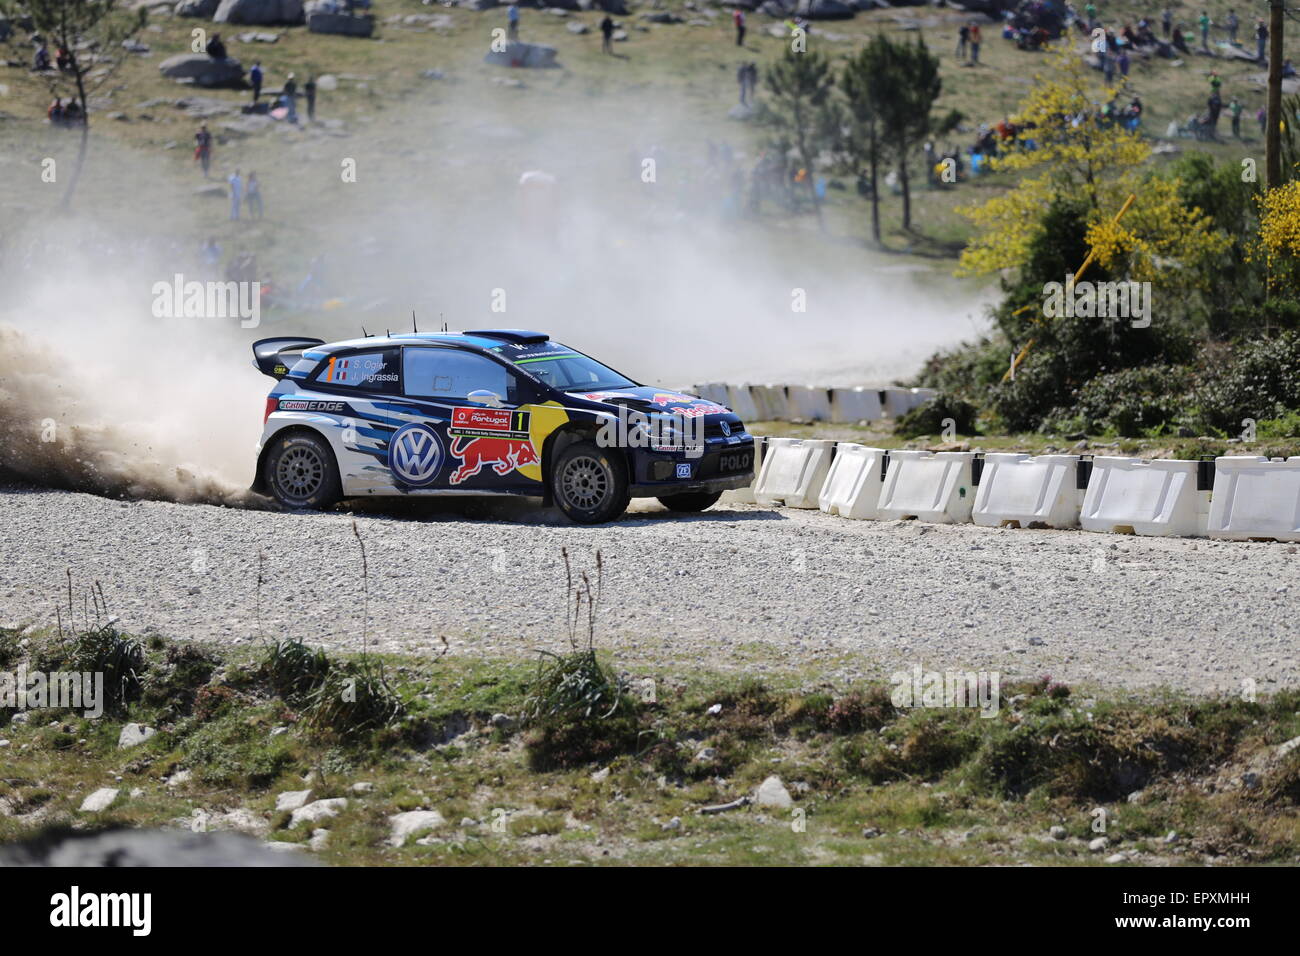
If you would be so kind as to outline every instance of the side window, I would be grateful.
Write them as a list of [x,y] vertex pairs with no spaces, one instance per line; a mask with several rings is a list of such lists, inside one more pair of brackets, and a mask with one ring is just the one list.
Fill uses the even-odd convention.
[[518,403],[515,376],[504,366],[482,355],[453,349],[407,347],[404,352],[404,393],[410,397],[463,399],[475,390],[488,390],[495,393],[505,402]]
[[343,356],[332,356],[323,363],[315,379],[316,383],[335,387],[363,389],[373,391],[396,392],[398,384],[398,362],[400,351],[395,349],[359,353]]

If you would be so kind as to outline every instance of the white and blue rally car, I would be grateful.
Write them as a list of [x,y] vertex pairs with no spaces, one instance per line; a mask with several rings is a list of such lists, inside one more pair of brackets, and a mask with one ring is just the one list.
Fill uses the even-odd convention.
[[738,417],[723,406],[686,394],[642,385],[542,333],[518,330],[482,330],[465,332],[387,334],[328,344],[316,338],[269,338],[253,343],[254,365],[278,382],[269,394],[253,489],[291,508],[328,508],[344,497],[418,495],[531,495],[555,504],[576,523],[600,523],[618,518],[632,497],[655,497],[673,511],[700,511],[713,505],[724,490],[749,485],[753,473],[754,441]]

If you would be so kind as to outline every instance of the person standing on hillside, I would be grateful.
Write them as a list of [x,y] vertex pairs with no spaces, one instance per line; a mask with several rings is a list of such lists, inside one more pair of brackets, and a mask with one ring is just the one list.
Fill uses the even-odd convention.
[[314,121],[317,86],[314,76],[310,76],[304,86],[304,90],[307,106],[307,112],[309,121]]
[[1231,116],[1231,125],[1233,137],[1239,140],[1241,137],[1241,116],[1243,109],[1242,105],[1235,96],[1230,101],[1228,108]]
[[245,190],[245,200],[247,204],[250,218],[260,220],[263,216],[263,207],[260,184],[255,171],[250,171]]
[[970,33],[969,25],[964,23],[959,27],[958,41],[955,53],[958,60],[965,60],[967,56],[967,50]]
[[1239,21],[1234,9],[1230,10],[1225,20],[1225,25],[1228,35],[1230,43],[1235,47],[1238,43],[1238,37]]
[[230,219],[233,221],[238,221],[240,217],[240,210],[243,198],[243,182],[238,167],[229,178],[231,204]]
[[290,72],[287,76],[282,89],[282,93],[288,113],[287,119],[292,123],[296,125],[298,121],[296,109],[296,96],[297,86],[294,73]]
[[603,53],[612,55],[612,38],[614,31],[614,22],[607,12],[600,24],[600,29],[602,36],[602,51]]
[[1167,7],[1163,9],[1161,19],[1163,35],[1167,40],[1170,36],[1172,27],[1172,10]]
[[971,64],[978,67],[979,61],[979,55],[981,43],[981,35],[979,23],[971,23],[969,38],[971,53]]
[[1202,43],[1202,47],[1208,52],[1208,36],[1210,28],[1214,23],[1208,15],[1208,11],[1203,10],[1202,14],[1197,20],[1200,31]]
[[255,105],[259,99],[264,77],[260,61],[256,61],[251,68],[249,76],[252,87],[252,101]]
[[195,160],[200,163],[205,179],[209,178],[209,172],[211,156],[212,138],[206,124],[202,124],[199,130],[195,135]]
[[507,19],[508,23],[507,38],[510,42],[518,42],[519,38],[520,11],[517,3],[512,2],[507,9]]
[[733,20],[736,30],[736,45],[740,47],[744,47],[744,39],[746,31],[746,21],[744,12],[738,7],[733,9]]

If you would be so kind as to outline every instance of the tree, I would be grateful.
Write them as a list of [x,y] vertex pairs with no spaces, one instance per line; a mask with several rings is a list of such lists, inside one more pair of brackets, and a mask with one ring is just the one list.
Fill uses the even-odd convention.
[[[131,12],[120,7],[117,0],[0,0],[0,12],[12,21],[30,18],[33,33],[49,44],[67,52],[68,67],[46,77],[53,95],[63,97],[68,86],[72,86],[81,114],[81,133],[76,162],[62,199],[62,207],[69,207],[83,169],[88,147],[90,116],[88,108],[89,95],[100,88],[111,76],[124,54],[123,43],[136,37],[146,23],[147,13],[144,8]],[[87,79],[93,68],[98,74],[94,82]]]
[[844,67],[841,84],[847,103],[847,128],[843,146],[859,170],[864,163],[870,172],[872,235],[877,244],[881,242],[879,207],[879,168],[884,152],[881,130],[881,118],[882,107],[876,95],[879,86],[875,83],[878,43],[890,43],[883,34],[878,34],[869,45],[861,49]]
[[834,81],[829,59],[819,52],[797,52],[788,48],[783,57],[766,70],[767,89],[772,93],[772,104],[766,105],[760,119],[789,136],[797,151],[805,174],[805,180],[819,225],[824,230],[824,221],[815,186],[814,161],[821,150],[832,139],[833,113],[829,108],[829,100]]

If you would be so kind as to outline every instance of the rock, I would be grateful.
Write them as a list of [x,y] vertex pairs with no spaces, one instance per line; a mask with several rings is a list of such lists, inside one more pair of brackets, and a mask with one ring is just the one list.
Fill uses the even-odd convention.
[[1106,837],[1098,837],[1089,842],[1088,846],[1089,852],[1100,852],[1108,848],[1109,842]]
[[347,798],[331,798],[312,802],[293,811],[289,825],[290,830],[302,823],[316,823],[336,816],[349,805]]
[[243,69],[238,60],[231,58],[220,60],[214,60],[206,54],[190,54],[177,55],[164,60],[158,68],[165,77],[180,81],[191,81],[199,86],[208,87],[234,86],[243,85]]
[[97,813],[108,809],[115,801],[120,791],[116,788],[101,788],[88,795],[80,805],[79,812],[88,813]]
[[209,19],[216,13],[219,5],[219,0],[181,0],[174,8],[175,16]]
[[865,827],[862,832],[862,837],[865,839],[872,839],[882,836],[882,831],[876,827]]
[[732,119],[748,120],[754,116],[756,112],[755,108],[751,106],[740,104],[735,104],[728,112],[728,117]]
[[353,792],[359,794],[365,794],[374,792],[376,786],[371,782],[359,782],[353,784],[350,789]]
[[572,21],[566,24],[566,29],[571,33],[581,35],[589,33],[590,31],[588,26],[578,21]]
[[1167,834],[1164,839],[1165,844],[1173,844],[1179,841],[1179,836],[1176,831],[1170,830]]
[[127,52],[139,54],[147,54],[151,52],[151,48],[148,45],[133,39],[127,39],[122,42],[122,46]]
[[276,812],[294,811],[304,806],[310,798],[312,791],[309,789],[297,791],[289,791],[279,794],[276,799]]
[[338,79],[335,75],[329,74],[324,74],[317,78],[317,87],[319,91],[326,92],[331,92],[338,89]]
[[391,828],[389,843],[395,847],[402,847],[409,838],[444,825],[446,821],[437,810],[416,810],[396,814],[389,817]]
[[127,723],[119,734],[118,749],[128,749],[142,744],[157,734],[156,729],[137,723]]
[[0,866],[87,867],[191,867],[296,866],[315,865],[309,860],[292,860],[247,836],[231,833],[210,833],[169,830],[141,830],[122,828],[92,833],[68,832],[46,833],[25,842],[0,846]]
[[680,817],[675,816],[666,823],[662,825],[662,829],[668,831],[679,831],[682,827],[682,821]]
[[421,72],[421,76],[426,79],[435,80],[441,80],[445,78],[445,74],[440,69],[428,69]]
[[312,851],[320,851],[327,848],[330,834],[328,829],[319,828],[313,831],[309,841],[309,846]]
[[680,24],[685,22],[684,18],[669,12],[647,12],[639,15],[639,18],[649,23],[664,24]]
[[590,779],[594,782],[601,783],[608,779],[611,771],[609,767],[605,767],[598,771],[594,772],[590,775]]
[[1066,839],[1067,833],[1066,828],[1059,825],[1055,825],[1050,828],[1049,833],[1052,839],[1057,840],[1062,840]]
[[7,739],[0,739],[0,749],[6,748],[11,746],[11,741]]
[[169,777],[164,782],[169,788],[179,786],[189,782],[192,778],[192,771],[185,769],[176,772]]
[[306,21],[309,32],[359,37],[369,37],[373,35],[375,23],[372,15],[350,15],[343,13],[334,13],[313,11],[306,14]]
[[794,804],[791,796],[778,776],[772,775],[765,779],[755,792],[754,803],[759,806],[767,806],[779,808],[789,808]]
[[213,22],[246,25],[269,25],[274,24],[297,25],[304,23],[304,10],[302,0],[222,0],[213,17]]
[[459,0],[458,6],[464,9],[476,11],[480,11],[492,8],[498,6],[498,0]]
[[1242,785],[1245,789],[1252,790],[1258,789],[1260,785],[1259,774],[1249,771],[1244,773],[1241,778]]
[[629,38],[628,33],[624,30],[615,30],[611,36],[612,41],[617,42],[626,42]]
[[498,52],[490,50],[484,57],[484,62],[493,65],[530,68],[549,68],[556,67],[555,59],[557,54],[556,48],[544,45],[520,42],[508,43],[504,51]]
[[1113,864],[1125,862],[1126,858],[1123,853],[1116,853],[1109,856],[1104,861],[1109,864]]
[[261,43],[272,44],[277,43],[280,38],[280,34],[261,32],[246,32],[238,35],[237,39],[242,43]]
[[209,198],[218,197],[224,198],[227,194],[225,185],[214,183],[198,187],[194,191],[196,196]]
[[1278,746],[1275,752],[1275,756],[1280,759],[1286,757],[1293,752],[1300,748],[1300,736],[1288,740]]
[[514,723],[513,718],[506,714],[502,713],[497,713],[490,718],[490,722],[493,727],[504,729],[508,729],[512,727]]
[[811,20],[846,19],[853,18],[857,12],[856,8],[849,4],[840,0],[800,0],[798,7],[798,14]]
[[695,761],[706,762],[712,761],[717,757],[717,752],[716,748],[710,747],[704,747],[699,750],[695,756]]

